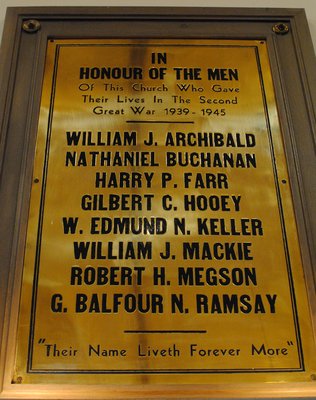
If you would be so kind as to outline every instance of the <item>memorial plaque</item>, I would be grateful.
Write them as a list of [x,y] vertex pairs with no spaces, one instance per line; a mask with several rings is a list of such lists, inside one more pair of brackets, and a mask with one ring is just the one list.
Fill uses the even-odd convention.
[[[251,28],[219,35],[215,24],[212,34],[199,30],[200,18],[177,20],[174,27],[166,17],[166,36],[155,30],[160,17],[154,16],[151,28],[138,20],[133,34],[128,36],[128,21],[122,18],[112,33],[112,18],[120,20],[112,9],[106,24],[95,17],[93,35],[84,21],[81,35],[73,19],[74,32],[62,24],[63,34],[54,34],[56,20],[23,19],[21,49],[27,49],[32,38],[38,37],[32,55],[40,54],[38,64],[25,71],[35,82],[28,93],[27,113],[15,119],[9,114],[6,132],[25,131],[25,141],[11,143],[8,135],[3,164],[6,172],[14,165],[14,149],[18,149],[16,188],[17,203],[4,207],[13,230],[10,256],[4,257],[8,290],[5,315],[14,310],[8,324],[3,317],[6,338],[4,387],[1,398],[24,395],[85,398],[93,387],[95,397],[200,397],[270,395],[272,386],[291,385],[293,395],[315,393],[316,359],[314,316],[315,283],[313,276],[313,203],[315,158],[308,154],[313,152],[313,143],[308,132],[312,119],[303,115],[303,90],[293,78],[293,87],[288,88],[289,79],[275,53],[283,42],[279,38],[291,33],[288,23],[270,21],[269,32],[253,34]],[[16,73],[19,90],[12,99],[22,99],[26,91],[21,65]],[[12,102],[12,111],[18,108],[18,100]],[[285,58],[294,59],[291,49]],[[288,75],[295,75],[295,63]],[[6,194],[4,204],[13,198]]]
[[184,379],[194,383],[227,380],[227,373],[236,374],[235,381],[245,381],[251,375],[254,381],[279,380],[278,372],[291,371],[291,380],[308,380],[315,365],[311,323],[307,304],[290,189],[266,46],[263,40],[51,40],[48,45],[35,159],[20,313],[16,374],[26,382],[58,381],[85,382],[118,382],[124,373],[124,382],[139,383],[144,381],[156,383],[176,383]]

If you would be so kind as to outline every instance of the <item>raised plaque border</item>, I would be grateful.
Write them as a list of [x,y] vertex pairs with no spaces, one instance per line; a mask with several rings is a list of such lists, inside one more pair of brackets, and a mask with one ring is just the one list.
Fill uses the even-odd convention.
[[195,398],[304,397],[315,398],[316,392],[315,377],[311,377],[311,383],[202,385],[110,386],[92,386],[74,385],[22,385],[11,385],[12,370],[14,363],[17,321],[32,172],[47,39],[76,38],[137,38],[141,37],[160,38],[261,39],[267,42],[275,88],[275,93],[285,145],[302,258],[308,291],[311,311],[315,325],[316,305],[315,297],[316,275],[316,208],[315,151],[316,147],[315,96],[316,71],[314,54],[304,9],[188,8],[63,7],[19,7],[8,9],[2,44],[1,57],[0,127],[1,131],[0,144],[1,176],[0,199],[1,208],[0,243],[1,264],[0,273],[0,321],[1,347],[0,360],[1,398]]

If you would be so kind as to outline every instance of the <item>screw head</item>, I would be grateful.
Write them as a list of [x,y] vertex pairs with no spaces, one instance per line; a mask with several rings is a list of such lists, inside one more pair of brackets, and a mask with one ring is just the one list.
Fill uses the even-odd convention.
[[278,23],[274,25],[272,29],[276,34],[279,34],[283,35],[288,33],[289,31],[289,26],[284,23]]
[[30,33],[34,33],[40,30],[41,26],[40,22],[39,21],[34,19],[30,19],[23,22],[22,27],[24,31]]

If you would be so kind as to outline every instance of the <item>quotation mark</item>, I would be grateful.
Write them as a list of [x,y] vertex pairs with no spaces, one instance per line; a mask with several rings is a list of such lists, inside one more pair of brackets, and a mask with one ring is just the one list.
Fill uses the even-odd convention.
[[38,342],[38,344],[44,344],[46,340],[45,338],[40,338]]
[[294,345],[293,341],[287,341],[288,346],[294,346]]

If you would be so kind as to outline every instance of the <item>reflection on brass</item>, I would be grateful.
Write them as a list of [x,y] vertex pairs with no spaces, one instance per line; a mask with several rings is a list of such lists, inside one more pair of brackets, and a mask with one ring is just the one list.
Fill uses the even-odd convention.
[[22,25],[23,30],[29,33],[35,33],[40,30],[41,26],[40,22],[38,20],[32,19],[30,20],[24,21]]
[[308,382],[315,373],[314,343],[290,188],[278,116],[266,43],[258,40],[185,40],[181,39],[81,40],[48,41],[46,63],[34,165],[32,189],[22,287],[15,375],[23,378],[23,383],[158,384],[197,383]]
[[275,24],[272,29],[273,29],[273,31],[277,34],[282,34],[280,35],[287,34],[289,31],[289,26],[284,23],[277,23],[279,24]]

